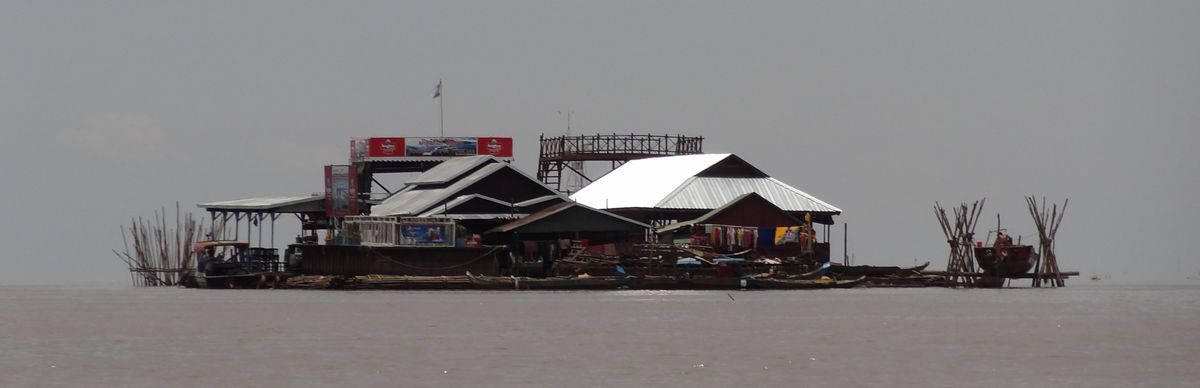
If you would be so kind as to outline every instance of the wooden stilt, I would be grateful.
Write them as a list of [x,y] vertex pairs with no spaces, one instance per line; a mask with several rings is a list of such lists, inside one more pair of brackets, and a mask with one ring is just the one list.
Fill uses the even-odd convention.
[[1057,263],[1057,258],[1054,251],[1056,234],[1063,218],[1069,199],[1064,200],[1061,210],[1057,204],[1051,204],[1048,209],[1044,198],[1039,202],[1034,196],[1027,196],[1026,200],[1030,214],[1038,231],[1039,241],[1039,256],[1035,268],[1035,272],[1032,287],[1039,287],[1048,283],[1055,287],[1064,287],[1065,283],[1063,275]]
[[938,220],[950,249],[946,272],[946,283],[952,287],[970,287],[974,285],[975,275],[978,273],[974,258],[974,231],[982,212],[985,199],[981,199],[968,207],[965,202],[953,209],[954,219],[953,225],[940,204],[935,202],[935,216]]

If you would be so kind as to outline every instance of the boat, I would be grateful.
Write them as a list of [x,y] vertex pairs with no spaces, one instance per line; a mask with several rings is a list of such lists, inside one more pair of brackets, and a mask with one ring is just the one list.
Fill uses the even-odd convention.
[[923,271],[930,263],[928,261],[921,265],[909,267],[889,266],[871,266],[865,265],[855,266],[833,265],[829,268],[829,273],[840,276],[851,277],[867,276],[868,277],[882,277],[905,274],[914,274]]
[[1031,245],[1012,245],[1002,248],[1005,252],[1001,260],[997,260],[995,253],[997,248],[993,247],[973,247],[976,260],[982,270],[987,273],[1002,277],[1014,275],[1025,274],[1033,268],[1035,256]]
[[749,279],[749,284],[752,288],[769,289],[816,289],[839,288],[851,288],[866,283],[867,276],[862,276],[851,280],[833,280],[829,278],[801,280],[758,278]]
[[814,270],[806,273],[787,277],[784,279],[795,280],[818,279],[826,274],[832,266],[832,263],[826,262]]
[[616,289],[626,285],[627,279],[614,276],[592,276],[558,277],[539,278],[519,277],[485,276],[476,275],[467,271],[466,275],[474,288],[487,289],[543,290],[567,290],[590,289]]
[[749,284],[751,278],[745,277],[695,277],[689,278],[678,279],[679,288],[684,289],[709,289],[732,290],[748,288]]
[[645,275],[647,276],[632,277],[627,279],[627,285],[630,289],[649,290],[671,290],[680,288],[680,283],[677,278],[669,276],[659,276]]
[[267,254],[263,248],[251,248],[249,242],[233,241],[210,240],[197,242],[194,246],[197,263],[197,267],[193,279],[187,284],[198,288],[225,289],[233,288],[238,289],[271,288],[277,287],[288,275],[280,271],[280,264]]

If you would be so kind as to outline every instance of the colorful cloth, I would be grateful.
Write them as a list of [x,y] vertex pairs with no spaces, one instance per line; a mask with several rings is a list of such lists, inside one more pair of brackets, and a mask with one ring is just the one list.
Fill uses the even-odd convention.
[[775,245],[780,245],[799,242],[800,226],[791,226],[789,227],[776,227],[775,230],[775,240],[774,238]]

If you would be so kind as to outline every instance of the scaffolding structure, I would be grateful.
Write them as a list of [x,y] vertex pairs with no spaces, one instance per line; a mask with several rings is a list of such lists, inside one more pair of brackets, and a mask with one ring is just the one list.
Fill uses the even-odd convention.
[[934,213],[939,222],[950,249],[946,272],[946,284],[950,287],[973,287],[979,273],[977,269],[973,250],[974,244],[974,232],[983,208],[985,198],[973,203],[968,209],[967,203],[962,203],[957,207],[953,208],[953,222],[947,215],[945,210],[940,204],[935,202]]
[[629,134],[614,134],[576,135],[568,135],[551,137],[539,136],[539,160],[537,178],[548,186],[560,192],[569,192],[572,188],[562,186],[566,175],[578,176],[589,183],[593,180],[583,172],[581,167],[583,162],[610,162],[612,170],[631,160],[655,157],[697,154],[702,153],[703,137],[697,137],[677,135]]

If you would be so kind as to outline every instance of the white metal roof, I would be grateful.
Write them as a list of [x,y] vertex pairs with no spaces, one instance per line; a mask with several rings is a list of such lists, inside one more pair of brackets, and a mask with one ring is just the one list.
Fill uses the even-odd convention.
[[713,177],[692,177],[674,192],[660,200],[654,207],[676,209],[714,209],[722,206],[742,195],[750,193],[757,193],[778,207],[786,211],[799,211],[840,213],[841,210],[802,191],[773,178],[735,178]]
[[663,199],[692,177],[724,159],[732,154],[697,154],[632,160],[612,171],[569,197],[574,200],[591,207],[600,209],[617,208],[653,208]]
[[198,204],[197,207],[213,210],[265,210],[300,204],[311,201],[323,201],[325,197],[321,196],[309,195],[311,196],[271,197],[259,197],[225,201]]
[[[491,163],[482,166],[465,175],[449,173],[450,170],[445,170],[446,175],[454,175],[444,187],[440,185],[434,186],[423,184],[408,184],[401,190],[392,195],[379,204],[372,207],[371,212],[373,216],[408,216],[421,214],[431,210],[434,206],[450,200],[452,196],[458,196],[474,194],[461,192],[471,185],[505,169],[512,171],[544,189],[547,194],[555,192],[539,181],[508,163]],[[478,164],[464,164],[456,167],[455,171],[466,171]],[[487,159],[491,157],[481,157]]]
[[451,181],[482,164],[498,161],[494,157],[488,156],[476,156],[472,157],[458,157],[450,159],[440,163],[419,175],[405,182],[406,185],[433,184],[443,184]]
[[840,213],[841,210],[802,191],[770,177],[702,177],[696,175],[727,158],[733,154],[699,154],[634,160],[627,163],[587,186],[571,197],[574,201],[601,209],[624,208],[711,209],[720,207],[742,195],[753,192],[757,193],[783,210]]
[[381,203],[372,207],[371,212],[373,216],[394,216],[417,215],[456,194],[460,190],[498,170],[508,167],[506,163],[496,163],[484,167],[466,176],[443,188],[419,189],[415,185],[411,185],[389,197]]

